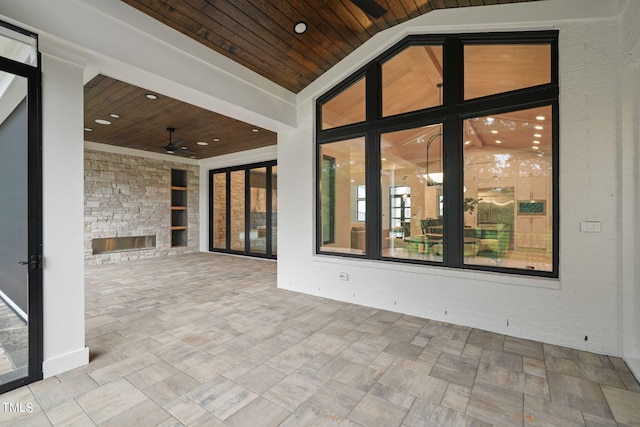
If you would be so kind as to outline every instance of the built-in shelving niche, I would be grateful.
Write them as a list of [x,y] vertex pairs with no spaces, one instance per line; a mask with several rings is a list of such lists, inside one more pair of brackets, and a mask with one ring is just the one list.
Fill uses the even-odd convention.
[[187,212],[188,207],[187,200],[187,170],[171,169],[171,247],[188,246],[188,217]]

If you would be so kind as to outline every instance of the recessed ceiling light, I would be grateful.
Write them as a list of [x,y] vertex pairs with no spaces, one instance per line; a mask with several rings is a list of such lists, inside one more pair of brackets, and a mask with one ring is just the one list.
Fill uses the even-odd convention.
[[381,157],[381,160],[386,161],[387,159],[383,157],[382,159]]
[[94,130],[91,128],[86,127],[85,126],[84,131],[90,132]]
[[120,115],[119,114],[111,113],[108,115],[113,118],[120,118]]
[[503,142],[500,140],[496,140],[495,142],[496,144],[500,144]]
[[188,148],[185,146],[181,146],[182,151],[183,150],[186,150]]
[[491,133],[496,134],[499,132],[496,130],[492,130]]
[[544,129],[543,126],[539,125],[536,125],[534,128],[538,130],[540,130]]
[[294,32],[297,34],[303,34],[307,29],[307,25],[306,23],[301,21],[301,22],[296,23],[294,27]]
[[203,141],[199,141],[195,143],[197,143],[197,145],[206,146],[208,145],[208,142]]
[[260,131],[259,129],[255,128],[251,130],[253,131],[252,132],[256,133]]
[[545,119],[545,117],[543,116],[536,116],[536,119],[540,121],[546,120]]
[[537,146],[532,146],[532,149],[538,150],[540,148]]
[[466,142],[463,144],[468,145],[472,142],[470,140],[466,140],[468,141],[464,141]]
[[106,125],[110,125],[111,123],[110,121],[102,119],[96,119],[95,122],[99,124]]
[[172,150],[166,150],[166,153],[169,154],[174,154],[174,151]]
[[218,138],[214,138],[213,140],[214,142],[218,142],[221,140]]
[[541,138],[542,135],[537,133],[533,135],[533,136],[537,138]]
[[536,144],[540,144],[540,141],[536,140],[534,140],[533,143]]
[[157,100],[158,98],[158,96],[154,94],[149,93],[145,95],[146,98],[152,100]]

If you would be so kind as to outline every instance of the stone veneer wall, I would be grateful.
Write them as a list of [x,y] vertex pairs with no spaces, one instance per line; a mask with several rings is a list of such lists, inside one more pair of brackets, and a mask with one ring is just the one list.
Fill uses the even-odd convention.
[[[85,264],[100,264],[178,254],[197,252],[199,247],[199,166],[174,162],[85,149]],[[171,193],[170,189],[171,169],[187,169],[188,181],[188,246],[171,248]],[[156,248],[152,250],[135,250],[92,255],[92,239],[97,238],[156,235]]]

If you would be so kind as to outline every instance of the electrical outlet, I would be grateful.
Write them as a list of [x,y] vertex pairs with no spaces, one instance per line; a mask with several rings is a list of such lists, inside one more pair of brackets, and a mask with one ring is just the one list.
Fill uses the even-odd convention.
[[339,279],[344,281],[348,281],[349,280],[349,276],[348,273],[342,272],[340,273],[339,274]]
[[581,222],[580,223],[580,231],[582,232],[593,233],[597,233],[601,232],[601,225],[600,221],[583,221]]

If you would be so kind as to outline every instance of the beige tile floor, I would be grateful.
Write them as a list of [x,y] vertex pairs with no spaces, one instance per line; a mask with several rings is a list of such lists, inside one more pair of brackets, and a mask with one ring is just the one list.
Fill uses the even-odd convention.
[[640,386],[620,358],[599,355],[366,307],[276,289],[276,262],[210,254],[196,254],[184,256],[86,268],[86,334],[91,356],[91,364],[0,396],[0,425],[121,426],[483,426],[640,426]]

